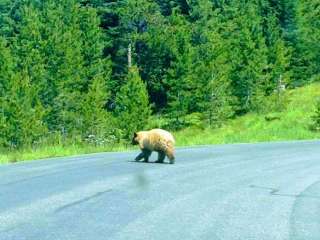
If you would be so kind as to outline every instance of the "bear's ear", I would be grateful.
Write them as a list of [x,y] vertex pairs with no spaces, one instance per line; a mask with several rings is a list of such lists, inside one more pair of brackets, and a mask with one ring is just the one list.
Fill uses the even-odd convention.
[[138,135],[135,131],[134,134],[134,135],[132,139],[132,143],[133,145],[137,145],[138,144],[138,140],[136,140],[136,139]]

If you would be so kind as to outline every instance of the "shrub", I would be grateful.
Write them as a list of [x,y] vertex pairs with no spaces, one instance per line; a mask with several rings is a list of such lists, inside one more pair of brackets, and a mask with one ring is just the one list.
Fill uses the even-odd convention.
[[312,127],[311,125],[312,130],[316,131],[320,131],[320,100],[318,100],[316,105],[316,109],[315,113],[312,117],[312,122],[313,120]]

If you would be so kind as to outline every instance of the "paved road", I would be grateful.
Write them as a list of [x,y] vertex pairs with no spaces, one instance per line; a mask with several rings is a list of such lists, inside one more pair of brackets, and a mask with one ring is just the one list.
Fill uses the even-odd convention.
[[178,149],[176,164],[151,164],[130,162],[138,152],[97,154],[54,160],[46,160],[9,165],[0,167],[0,240],[138,240],[163,240],[188,239],[201,240],[320,240],[320,141],[303,142],[258,144],[245,144],[218,146],[208,146]]

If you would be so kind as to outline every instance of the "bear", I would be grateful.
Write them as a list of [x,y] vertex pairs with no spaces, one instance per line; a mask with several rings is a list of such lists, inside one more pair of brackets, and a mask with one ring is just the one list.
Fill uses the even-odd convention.
[[135,158],[135,161],[139,161],[144,158],[144,162],[148,162],[150,156],[153,151],[158,152],[158,159],[155,163],[163,163],[166,156],[169,158],[170,164],[174,164],[175,160],[174,151],[175,140],[171,133],[165,130],[161,129],[151,129],[153,130],[135,132],[132,139],[132,145],[138,145],[142,152]]

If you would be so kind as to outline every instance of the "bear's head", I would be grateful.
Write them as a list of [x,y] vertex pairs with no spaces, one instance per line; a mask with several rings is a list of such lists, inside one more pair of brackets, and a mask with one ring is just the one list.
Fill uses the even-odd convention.
[[137,132],[134,132],[134,135],[132,139],[132,145],[138,145],[139,143],[139,137]]

